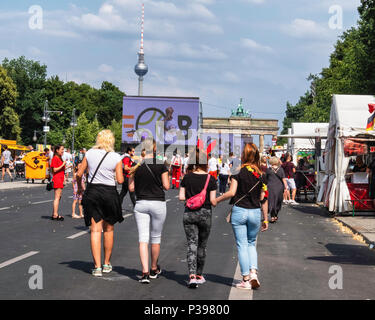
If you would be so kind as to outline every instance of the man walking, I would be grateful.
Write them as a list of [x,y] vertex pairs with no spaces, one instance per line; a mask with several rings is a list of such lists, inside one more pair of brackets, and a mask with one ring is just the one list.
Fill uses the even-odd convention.
[[2,172],[2,182],[4,182],[4,178],[5,174],[6,171],[9,175],[11,179],[11,182],[13,182],[13,177],[10,171],[9,167],[10,163],[13,159],[12,160],[11,152],[9,151],[7,146],[5,144],[4,149],[4,150],[1,156]]
[[172,158],[171,162],[172,174],[172,189],[177,188],[178,190],[180,183],[180,179],[182,171],[182,167],[183,163],[182,158],[178,152],[176,152]]

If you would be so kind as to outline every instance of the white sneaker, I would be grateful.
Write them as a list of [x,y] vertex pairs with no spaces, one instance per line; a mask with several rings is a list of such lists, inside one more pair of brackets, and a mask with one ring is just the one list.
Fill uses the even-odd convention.
[[294,200],[289,202],[291,203],[289,204],[295,205],[299,205],[299,203],[298,203]]
[[257,274],[252,272],[250,276],[250,280],[251,288],[254,289],[258,289],[260,287],[260,283],[258,279]]
[[289,200],[283,200],[284,205],[285,204],[289,204],[290,203]]

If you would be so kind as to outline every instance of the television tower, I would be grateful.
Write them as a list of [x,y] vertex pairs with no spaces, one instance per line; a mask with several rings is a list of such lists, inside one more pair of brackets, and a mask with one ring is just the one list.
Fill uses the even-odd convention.
[[148,71],[148,67],[145,63],[144,58],[144,10],[144,4],[142,4],[142,12],[141,33],[141,41],[140,50],[138,54],[138,62],[136,66],[135,67],[135,72],[138,76],[138,95],[141,96],[143,95],[143,80]]

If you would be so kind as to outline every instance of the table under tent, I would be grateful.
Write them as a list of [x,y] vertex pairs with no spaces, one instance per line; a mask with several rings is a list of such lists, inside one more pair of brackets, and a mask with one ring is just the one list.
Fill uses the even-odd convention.
[[374,211],[373,200],[372,202],[369,186],[370,182],[367,167],[375,160],[375,131],[366,131],[368,120],[371,115],[369,112],[369,104],[375,104],[375,96],[345,95],[333,95],[329,126],[326,147],[324,153],[326,171],[318,197],[318,201],[323,203],[326,208],[332,213],[337,214],[344,214],[349,212],[354,214],[360,211]]

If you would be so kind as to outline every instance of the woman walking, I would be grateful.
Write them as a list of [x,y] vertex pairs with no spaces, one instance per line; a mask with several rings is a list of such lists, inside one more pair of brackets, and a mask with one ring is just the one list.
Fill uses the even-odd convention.
[[[112,271],[111,259],[114,237],[114,227],[115,223],[124,221],[119,195],[116,188],[116,179],[118,184],[122,184],[124,180],[122,169],[121,157],[118,153],[114,152],[115,139],[113,133],[109,130],[104,130],[98,133],[95,146],[87,152],[80,166],[77,174],[78,192],[82,192],[82,178],[86,170],[88,170],[88,185],[84,195],[82,203],[84,211],[85,225],[91,227],[91,249],[95,266],[92,272],[93,276],[100,277],[104,273],[108,273]],[[102,269],[101,260],[101,246],[102,230],[104,237],[104,263]]]
[[[139,236],[139,250],[142,267],[142,275],[140,282],[146,284],[150,283],[150,279],[156,279],[162,271],[158,263],[160,253],[161,241],[161,237],[167,211],[164,190],[169,190],[170,187],[168,170],[165,164],[158,164],[155,157],[156,149],[156,142],[150,139],[146,139],[143,143],[145,150],[145,155],[143,163],[132,168],[129,180],[129,192],[136,192],[136,204],[134,210]],[[151,272],[149,268],[149,243],[151,239]]]
[[287,189],[287,184],[285,174],[283,168],[281,168],[279,159],[276,157],[272,157],[269,161],[271,167],[267,169],[266,174],[267,185],[269,193],[268,200],[268,212],[271,216],[271,223],[275,223],[278,219],[278,214],[281,209],[283,200],[284,191],[288,190]]
[[63,217],[59,215],[58,210],[59,212],[59,204],[64,186],[66,162],[61,159],[64,153],[64,146],[60,145],[56,145],[54,149],[54,155],[51,162],[51,170],[53,174],[53,179],[52,177],[53,182],[54,194],[53,211],[52,220],[59,221],[64,221]]
[[224,194],[226,192],[226,188],[228,183],[228,181],[230,174],[230,169],[228,157],[224,156],[221,163],[219,167],[219,191],[220,195]]
[[187,173],[184,178],[181,185],[179,196],[179,201],[185,201],[199,194],[206,188],[206,196],[203,205],[196,209],[190,209],[186,204],[183,219],[183,224],[187,239],[188,245],[187,259],[189,274],[189,280],[188,284],[189,288],[196,288],[198,284],[206,283],[203,274],[203,270],[205,262],[207,241],[210,233],[212,216],[212,205],[216,207],[216,191],[217,187],[215,178],[208,174],[207,155],[203,150],[197,148],[196,152],[191,155],[190,163],[187,169]]
[[[265,179],[260,170],[260,161],[259,152],[255,144],[246,144],[242,154],[242,164],[240,172],[232,178],[231,186],[229,191],[216,199],[218,203],[227,199],[232,198],[231,202],[233,206],[231,217],[231,222],[235,237],[237,246],[239,262],[243,279],[236,287],[240,289],[256,289],[260,287],[260,283],[258,279],[258,261],[256,247],[256,241],[259,231],[266,231],[268,228],[268,218],[267,198],[268,194],[267,187],[264,183]],[[263,213],[264,222],[261,222],[261,213]]]

